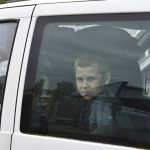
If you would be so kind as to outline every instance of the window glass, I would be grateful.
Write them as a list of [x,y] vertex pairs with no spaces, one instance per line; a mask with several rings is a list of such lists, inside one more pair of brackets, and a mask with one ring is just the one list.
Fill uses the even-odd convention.
[[49,17],[40,17],[37,21],[32,44],[27,71],[24,90],[21,121],[21,131],[27,133],[53,136],[92,141],[137,147],[150,147],[149,143],[150,137],[150,122],[149,71],[150,58],[149,52],[150,42],[150,19],[149,14],[138,14],[138,19],[136,14],[108,15],[96,15]]
[[3,23],[5,22],[0,22],[0,113],[1,111],[2,105],[4,92],[5,88],[5,85],[7,73],[9,61],[12,47],[14,37],[16,29],[17,23],[15,22],[9,22]]

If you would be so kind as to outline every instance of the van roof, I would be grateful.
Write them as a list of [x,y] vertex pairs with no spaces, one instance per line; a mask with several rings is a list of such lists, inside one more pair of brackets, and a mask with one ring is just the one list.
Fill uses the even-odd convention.
[[[31,5],[40,4],[55,3],[63,3],[72,2],[76,2],[91,1],[113,1],[115,4],[115,2],[118,3],[122,3],[122,5],[125,1],[125,3],[129,3],[130,5],[131,1],[131,0],[21,0],[23,1],[14,0],[10,1],[12,0],[9,1],[5,3],[0,4],[0,8],[6,8],[11,7],[24,6]],[[132,0],[132,4],[133,3],[135,2],[136,5],[138,2],[145,4],[143,3],[147,3],[150,1],[148,0]]]
[[[41,4],[56,3],[60,3],[75,2],[89,1],[91,0],[11,0],[13,1],[10,0],[10,1],[2,3],[0,3],[0,8],[16,7],[20,6],[35,5]],[[98,0],[101,1],[106,1],[104,0]],[[96,0],[92,0],[90,1],[94,1]]]

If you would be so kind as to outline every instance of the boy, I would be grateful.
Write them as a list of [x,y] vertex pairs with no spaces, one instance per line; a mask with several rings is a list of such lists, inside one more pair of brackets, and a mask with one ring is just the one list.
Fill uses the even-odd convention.
[[106,85],[108,85],[110,81],[111,77],[111,73],[109,71],[108,66],[105,61],[101,58],[97,57],[93,57],[90,55],[83,55],[75,61],[75,72],[77,89],[80,95],[84,98],[85,102],[81,112],[82,124],[88,127],[91,134],[97,134],[107,136],[112,136],[113,134],[113,117],[112,106],[112,102],[106,98]]

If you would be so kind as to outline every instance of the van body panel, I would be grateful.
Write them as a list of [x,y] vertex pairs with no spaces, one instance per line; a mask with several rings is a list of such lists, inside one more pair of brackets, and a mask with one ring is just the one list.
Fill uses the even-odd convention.
[[127,5],[130,4],[126,1],[124,6],[122,2],[115,3],[114,1],[93,1],[83,2],[65,3],[45,4],[41,5],[37,5],[33,14],[33,17],[29,34],[27,42],[27,44],[23,61],[23,65],[22,67],[20,80],[18,93],[17,104],[15,120],[15,129],[13,134],[12,143],[12,150],[21,150],[19,149],[26,150],[26,149],[31,150],[35,149],[38,150],[47,150],[51,149],[56,150],[60,149],[71,150],[69,149],[74,150],[78,149],[83,150],[90,150],[94,148],[96,150],[100,149],[104,150],[108,149],[113,150],[131,150],[136,148],[132,148],[120,146],[115,146],[113,145],[89,142],[85,142],[77,140],[73,140],[60,138],[49,137],[37,135],[30,135],[22,133],[21,134],[20,130],[21,106],[22,103],[23,91],[27,66],[30,50],[34,29],[36,22],[37,18],[40,16],[48,16],[69,15],[91,14],[116,13],[139,12],[146,12],[150,11],[149,6],[149,2],[145,0],[144,3],[141,0],[136,6],[134,3],[130,3],[131,5]]
[[[46,0],[27,0],[25,1],[13,2],[1,4],[0,7],[1,8],[3,9],[4,8],[16,7],[23,6],[35,5],[35,4],[39,5],[44,4],[49,4],[66,3],[80,3],[84,2],[82,3],[89,2],[96,2],[101,3],[104,7],[105,4],[109,7],[111,7],[111,9],[109,8],[108,10],[109,12],[119,9],[117,10],[121,10],[121,13],[124,9],[126,11],[132,8],[132,11],[138,11],[138,9],[143,9],[137,4],[141,3],[141,7],[143,5],[145,5],[144,11],[145,10],[149,9],[147,4],[149,3],[149,0],[132,0],[132,4],[130,1],[131,0],[121,0],[123,1],[115,0],[97,0],[92,1],[86,0],[50,0],[52,1]],[[130,8],[129,6],[128,4],[130,4]],[[119,6],[119,7],[116,6],[120,5]],[[112,10],[113,7],[114,10]],[[136,4],[137,6],[134,5]],[[104,2],[104,5],[103,4]]]
[[119,146],[112,145],[99,143],[85,142],[76,140],[66,139],[51,137],[46,137],[35,135],[29,135],[21,133],[16,133],[13,135],[13,139],[12,150],[20,150],[20,149],[24,150],[28,149],[29,150],[47,150],[51,149],[56,150],[60,149],[71,150],[69,149],[74,150],[78,149],[83,150],[89,150],[93,149],[96,150],[102,149],[100,150],[132,150],[136,149],[134,148]]
[[16,103],[17,89],[18,84],[21,65],[27,35],[30,22],[31,16],[34,6],[29,6],[31,7],[25,7],[21,8],[17,7],[17,8],[0,9],[0,22],[6,22],[17,21],[18,23],[18,27],[16,31],[16,34],[14,38],[14,42],[12,47],[12,51],[9,68],[6,84],[3,103],[2,109],[1,122],[0,141],[0,149],[6,150],[10,150],[11,136],[13,132],[14,122],[15,107]]
[[0,9],[0,18],[1,20],[4,19],[8,19],[6,20],[11,19],[17,19],[26,17],[30,17],[34,6],[27,6],[23,7],[15,7],[3,9]]
[[31,43],[33,34],[36,21],[36,17],[33,17],[32,20],[29,33],[28,36],[27,42],[26,45],[26,49],[24,53],[24,57],[23,62],[24,66],[23,64],[22,67],[20,79],[19,89],[18,90],[20,89],[20,92],[18,92],[17,104],[16,108],[17,114],[16,112],[15,122],[14,131],[18,133],[19,131],[20,133],[20,121],[21,115],[22,103],[23,93],[25,78],[27,66],[29,56]]
[[[149,4],[149,2],[147,1],[143,2],[143,1],[136,2],[136,6],[134,2],[130,3],[130,2],[126,1],[113,1],[109,0],[111,1],[93,1],[81,2],[67,3],[49,4],[38,5],[33,15],[36,16],[47,16],[52,15],[50,16],[57,15],[66,15],[85,14],[93,14],[118,13],[126,13],[131,12],[129,13],[142,12],[146,12],[150,11]],[[129,6],[129,2],[130,4]]]
[[0,148],[2,148],[4,150],[9,150],[10,149],[11,137],[11,132],[5,132],[1,131],[0,134]]
[[22,106],[23,93],[28,62],[32,40],[37,19],[42,16],[60,16],[64,15],[69,16],[73,15],[94,14],[102,14],[129,13],[150,12],[150,0],[132,0],[132,4],[130,0],[106,0],[98,1],[78,0],[74,2],[69,0],[56,0],[58,1],[52,0],[53,1],[45,0],[33,0],[29,1],[17,2],[5,4],[0,5],[0,22],[12,20],[18,20],[18,26],[14,41],[8,74],[7,79],[5,90],[4,99],[2,110],[1,124],[0,137],[0,149],[5,150],[44,150],[57,150],[61,149],[70,150],[78,150],[76,149],[85,150],[92,150],[90,149],[99,150],[99,149],[106,150],[133,150],[137,148],[126,147],[107,144],[84,141],[62,138],[47,136],[27,134],[21,132],[20,129],[21,116]]

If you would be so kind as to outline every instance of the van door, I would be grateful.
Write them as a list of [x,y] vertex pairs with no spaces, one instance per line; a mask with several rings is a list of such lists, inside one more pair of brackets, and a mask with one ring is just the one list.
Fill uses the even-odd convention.
[[[137,34],[149,30],[150,19],[149,14],[141,14],[146,8],[148,12],[148,4],[144,3],[136,6],[131,4],[128,8],[129,2],[123,3],[116,3],[109,1],[89,1],[84,2],[58,3],[37,5],[34,11],[24,56],[19,85],[18,92],[14,131],[12,139],[12,150],[69,150],[97,150],[101,149],[106,150],[126,150],[144,147],[146,148],[150,147],[149,142],[150,136],[149,119],[149,101],[146,101],[142,94],[143,88],[141,82],[140,70],[138,60],[143,53],[142,48],[137,43]],[[135,9],[139,12],[138,15],[133,13]],[[147,110],[144,104],[145,100],[147,105]],[[115,9],[110,9],[113,5]],[[119,13],[124,11],[124,14]]]
[[4,8],[0,8],[0,117],[1,115],[0,122],[0,149],[6,150],[10,150],[11,138],[13,132],[14,120],[15,108],[17,92],[17,86],[19,81],[19,77],[21,65],[24,49],[29,26],[31,18],[31,14],[33,10],[34,6],[30,6],[28,7]]

